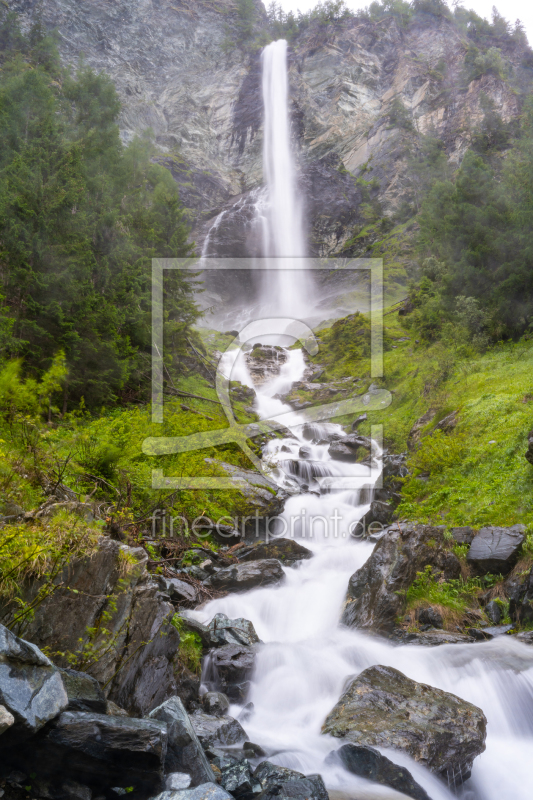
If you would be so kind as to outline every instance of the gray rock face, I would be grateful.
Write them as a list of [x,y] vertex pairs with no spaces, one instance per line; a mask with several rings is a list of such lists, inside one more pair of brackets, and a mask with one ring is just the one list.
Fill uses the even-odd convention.
[[[94,555],[71,563],[60,579],[73,591],[59,589],[39,606],[26,635],[40,647],[48,646],[55,651],[76,653],[80,647],[79,640],[87,641],[87,628],[98,629],[102,615],[109,612],[111,619],[106,625],[110,632],[109,636],[102,634],[93,644],[102,645],[103,657],[87,671],[106,688],[106,696],[135,716],[143,716],[166,699],[176,694],[176,683],[173,672],[173,663],[179,647],[179,633],[170,623],[176,609],[161,595],[158,585],[150,580],[147,568],[148,555],[142,548],[131,548],[104,537]],[[124,574],[124,555],[131,563]],[[68,667],[70,663],[59,658],[58,665]],[[105,647],[106,636],[113,645]]]
[[463,527],[456,527],[451,529],[451,534],[455,541],[459,544],[464,544],[471,545],[476,532],[469,526],[465,526]]
[[467,561],[480,574],[492,573],[497,574],[507,574],[512,568],[518,559],[520,549],[524,539],[525,525],[516,525],[508,528],[482,528],[474,538],[467,556]]
[[58,776],[90,787],[93,792],[106,791],[111,787],[121,787],[134,786],[138,795],[146,797],[156,793],[162,789],[162,773],[167,744],[166,725],[156,721],[115,717],[85,712],[63,712],[60,716],[24,745],[7,751],[7,759],[13,766],[29,773],[33,771],[43,778],[57,780]]
[[231,717],[220,717],[212,716],[200,711],[196,711],[191,715],[190,720],[196,734],[204,749],[208,747],[216,747],[233,745],[246,741],[247,736],[244,730],[238,721]]
[[254,777],[259,781],[264,789],[291,780],[297,780],[305,777],[303,774],[288,768],[279,766],[268,761],[263,761],[257,768],[254,773]]
[[469,776],[474,758],[485,750],[486,719],[481,709],[447,692],[413,681],[392,667],[374,666],[365,670],[351,682],[324,723],[322,731],[357,744],[398,749],[406,752],[417,761],[446,780],[461,782]]
[[389,632],[394,629],[396,617],[402,613],[404,606],[403,592],[412,584],[418,572],[423,570],[428,565],[441,572],[446,580],[460,577],[460,562],[454,554],[446,549],[442,528],[425,525],[416,525],[401,523],[399,528],[391,528],[377,543],[368,561],[350,578],[347,599],[341,621],[347,626]]
[[222,770],[221,785],[225,790],[229,792],[238,800],[250,800],[255,796],[260,794],[262,790],[261,784],[258,780],[252,773],[249,762],[245,759],[229,766]]
[[256,544],[245,546],[240,548],[235,551],[235,556],[239,562],[243,562],[254,561],[264,559],[276,559],[286,566],[292,566],[294,563],[311,558],[313,554],[310,550],[294,539],[279,538],[266,542],[260,542]]
[[6,709],[5,722],[9,720],[8,714],[14,718],[14,724],[7,726],[0,742],[0,747],[10,746],[35,734],[48,722],[56,717],[67,707],[68,697],[62,680],[61,673],[52,663],[35,645],[17,637],[6,628],[0,624],[0,704]]
[[225,693],[232,702],[241,702],[245,700],[249,690],[249,682],[254,666],[256,653],[254,648],[241,645],[227,645],[214,651],[211,656],[210,667],[214,674],[217,686],[221,691]]
[[107,702],[99,683],[96,679],[85,673],[69,669],[61,670],[63,683],[67,692],[68,700],[67,711],[83,711],[103,714],[107,714]]
[[319,775],[309,775],[305,777],[267,786],[259,797],[263,800],[274,800],[274,798],[279,798],[279,800],[329,800],[329,796],[321,776]]
[[406,769],[397,765],[374,748],[366,746],[360,746],[352,744],[346,744],[328,756],[328,760],[332,763],[340,763],[350,772],[366,779],[392,788],[416,800],[431,800],[426,792],[413,778],[410,772]]
[[149,719],[156,720],[166,725],[167,733],[167,748],[164,768],[166,773],[189,773],[193,787],[194,786],[215,781],[215,777],[188,715],[179,697],[172,697],[149,714]]
[[284,573],[280,562],[275,559],[264,559],[264,560],[248,562],[231,566],[220,570],[211,578],[211,584],[215,589],[237,592],[246,591],[253,588],[278,584],[283,579]]
[[202,698],[202,707],[207,714],[214,716],[224,716],[228,712],[230,703],[226,695],[220,692],[214,692],[210,691],[205,693]]
[[152,800],[233,800],[232,796],[220,786],[213,782],[200,785],[193,789],[189,789],[166,791],[158,795]]
[[252,646],[260,641],[255,631],[253,624],[248,620],[241,618],[232,620],[222,613],[217,613],[210,623],[209,627],[211,642],[212,646],[219,647],[229,644],[234,645],[239,645]]

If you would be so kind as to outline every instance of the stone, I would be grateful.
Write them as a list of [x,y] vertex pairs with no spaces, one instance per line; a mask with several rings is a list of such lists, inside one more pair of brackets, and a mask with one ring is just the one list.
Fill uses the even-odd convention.
[[524,582],[515,587],[510,594],[509,611],[510,618],[515,622],[522,624],[530,624],[533,620],[533,567],[532,567]]
[[251,545],[246,545],[235,552],[236,561],[243,562],[254,561],[264,559],[276,559],[286,566],[290,566],[302,560],[306,560],[312,557],[313,553],[299,542],[293,539],[278,538],[265,542],[261,542]]
[[118,716],[129,717],[128,712],[121,708],[115,703],[113,701],[107,700],[106,703],[106,708],[105,713],[111,716]]
[[320,775],[310,775],[300,778],[294,779],[284,782],[267,786],[259,796],[263,800],[274,800],[274,798],[279,798],[279,800],[329,800],[329,796],[322,778]]
[[253,774],[249,762],[245,759],[220,770],[222,771],[220,785],[227,791],[237,800],[249,800],[262,792],[262,786],[258,779]]
[[481,709],[449,693],[410,679],[394,668],[381,666],[372,666],[352,680],[323,725],[322,732],[362,745],[397,749],[407,753],[418,762],[447,781],[452,779],[459,783],[469,777],[474,758],[485,750],[486,719]]
[[238,721],[233,718],[228,716],[220,717],[210,715],[200,711],[196,711],[189,717],[194,730],[203,748],[212,747],[228,746],[238,744],[247,740],[246,733]]
[[356,431],[359,425],[363,422],[367,420],[367,414],[365,413],[363,414],[358,416],[352,423],[351,427],[352,431]]
[[191,720],[186,712],[182,702],[179,697],[172,697],[151,712],[148,717],[166,725],[167,733],[167,747],[164,768],[166,773],[183,772],[188,773],[191,777],[192,786],[195,786],[215,781],[215,778]]
[[476,532],[469,526],[464,526],[462,527],[457,527],[451,528],[450,532],[454,540],[459,544],[464,544],[471,545]]
[[341,439],[341,443],[347,447],[354,450],[359,450],[357,449],[362,448],[368,451],[372,450],[372,441],[370,437],[366,437],[356,433],[352,433],[345,436]]
[[350,579],[346,601],[341,622],[348,626],[390,633],[394,630],[397,617],[401,616],[405,607],[405,592],[416,578],[417,572],[423,572],[428,564],[446,580],[459,578],[461,571],[460,561],[448,548],[444,535],[444,526],[419,525],[402,522],[399,527],[394,526],[377,542],[369,559]]
[[293,780],[298,780],[305,777],[303,774],[288,768],[279,766],[268,761],[263,761],[256,769],[253,776],[259,781],[263,789]]
[[14,716],[10,713],[6,707],[0,704],[0,735],[4,733],[7,730],[14,724],[15,720]]
[[410,772],[405,768],[399,766],[383,755],[373,747],[350,744],[346,744],[328,756],[328,763],[341,763],[349,772],[371,781],[387,786],[416,800],[431,800],[426,792],[413,778]]
[[154,720],[123,718],[85,712],[66,712],[62,713],[28,742],[7,751],[5,758],[15,767],[28,773],[35,772],[42,778],[55,781],[59,775],[64,780],[72,780],[87,786],[94,792],[107,792],[110,787],[133,787],[139,796],[151,796],[162,789],[162,773],[167,744],[167,731],[165,725]]
[[186,603],[194,605],[198,603],[198,594],[195,588],[191,584],[177,578],[171,578],[166,580],[166,588],[172,602],[175,603]]
[[483,629],[483,633],[488,636],[492,638],[503,635],[507,634],[514,629],[514,624],[508,624],[506,625],[502,625],[490,626]]
[[328,454],[332,460],[350,463],[356,463],[359,459],[356,451],[344,444],[344,440],[340,441],[335,441],[331,443],[328,449]]
[[165,791],[176,791],[190,788],[191,783],[191,777],[189,774],[180,772],[174,772],[167,775],[165,779]]
[[211,645],[215,647],[225,646],[226,644],[251,646],[260,642],[259,638],[256,633],[253,625],[250,621],[242,618],[232,620],[222,613],[218,613],[211,621],[209,625],[210,637]]
[[246,591],[253,588],[278,584],[283,579],[284,575],[281,563],[275,559],[263,559],[265,560],[254,561],[238,564],[220,570],[210,580],[212,586],[216,589],[237,592]]
[[7,747],[34,735],[48,722],[56,717],[68,706],[68,696],[63,683],[60,670],[34,645],[16,636],[4,626],[0,624],[0,703],[14,719],[14,723],[5,728],[0,743],[0,747]]
[[298,454],[298,458],[306,460],[308,460],[312,458],[312,451],[310,447],[306,446],[301,446],[299,449]]
[[434,419],[437,413],[436,409],[430,409],[414,423],[408,436],[407,443],[409,450],[415,450],[419,445],[423,429],[427,427]]
[[533,645],[533,631],[526,631],[517,634],[512,638],[516,638],[516,640],[528,645]]
[[61,670],[63,683],[68,697],[68,705],[66,710],[71,711],[84,711],[104,714],[108,713],[106,698],[97,680],[88,674],[70,669]]
[[443,620],[439,611],[431,607],[426,608],[421,608],[417,609],[416,616],[418,622],[423,625],[429,625],[435,628],[443,628]]
[[221,787],[214,782],[208,782],[200,785],[192,789],[188,789],[165,791],[158,795],[152,800],[233,800],[232,796]]
[[488,527],[482,528],[474,538],[467,556],[467,562],[480,574],[507,574],[515,564],[518,559],[519,553],[524,540],[525,525],[516,525],[508,528]]
[[202,697],[202,707],[207,714],[217,716],[224,716],[229,710],[230,703],[226,695],[220,692],[206,692]]
[[472,644],[472,638],[465,634],[435,629],[421,632],[417,632],[395,631],[392,637],[393,641],[405,644],[415,644],[428,647],[439,646],[445,644]]
[[212,653],[210,666],[215,676],[218,688],[227,695],[232,702],[242,703],[245,699],[249,689],[249,682],[254,666],[256,654],[254,648],[241,645],[227,645],[217,649]]
[[503,615],[501,606],[496,600],[491,600],[486,604],[485,609],[485,613],[491,622],[495,625],[499,624]]

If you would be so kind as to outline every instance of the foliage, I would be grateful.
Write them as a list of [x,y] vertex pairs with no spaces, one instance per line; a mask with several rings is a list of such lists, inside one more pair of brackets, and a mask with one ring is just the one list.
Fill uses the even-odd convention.
[[176,613],[172,619],[172,624],[178,631],[180,635],[179,657],[181,662],[192,672],[199,675],[201,670],[202,650],[202,644],[199,634],[185,629],[183,619]]
[[410,114],[400,98],[395,97],[390,106],[388,115],[391,126],[401,128],[407,131],[413,131],[413,123]]
[[[74,75],[61,69],[54,42],[35,25],[26,37],[20,32],[15,17],[2,9],[0,35],[5,44],[0,75],[0,135],[3,145],[0,155],[0,341],[2,358],[22,357],[25,372],[37,376],[47,370],[58,352],[63,352],[68,372],[63,383],[62,411],[82,397],[90,407],[112,402],[119,392],[146,393],[149,373],[151,260],[153,256],[174,257],[189,255],[188,228],[171,173],[151,161],[153,150],[148,137],[123,147],[116,122],[121,105],[110,79],[80,64]],[[178,346],[178,360],[183,354],[185,336],[199,314],[192,298],[192,283],[175,270],[166,281],[166,309]]]

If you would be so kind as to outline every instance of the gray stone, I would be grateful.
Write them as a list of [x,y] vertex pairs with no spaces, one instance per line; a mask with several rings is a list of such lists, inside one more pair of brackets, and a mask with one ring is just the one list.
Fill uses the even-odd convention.
[[471,545],[476,532],[472,528],[468,526],[464,526],[462,527],[457,527],[451,528],[450,532],[455,541],[459,544],[464,544]]
[[387,786],[416,800],[430,800],[426,792],[413,778],[410,772],[406,769],[397,765],[374,748],[360,745],[346,744],[328,756],[328,763],[340,763],[350,772],[368,780]]
[[218,613],[213,618],[209,625],[210,637],[211,645],[217,647],[224,646],[229,644],[238,645],[252,646],[260,641],[255,631],[253,624],[248,620],[241,618],[232,620],[222,613]]
[[356,451],[344,444],[343,441],[336,441],[331,443],[328,449],[328,454],[332,460],[350,463],[356,463],[358,460],[358,456]]
[[427,685],[415,682],[391,667],[375,666],[365,670],[351,682],[324,723],[321,731],[357,744],[397,749],[405,752],[428,769],[439,775],[446,781],[450,779],[459,783],[469,777],[474,758],[485,750],[486,719],[481,709],[451,694]]
[[213,782],[208,782],[191,789],[187,789],[166,791],[158,795],[152,800],[233,800],[232,796],[220,786]]
[[329,800],[329,796],[321,776],[319,775],[309,775],[304,777],[268,786],[259,796],[263,800],[273,800],[277,798],[280,800]]
[[52,663],[35,645],[17,637],[4,626],[0,625],[0,702],[14,718],[14,724],[9,726],[9,730],[4,732],[0,741],[0,747],[6,747],[35,734],[48,722],[56,717],[67,707],[68,697],[59,670]]
[[211,656],[211,668],[216,678],[217,687],[228,696],[231,701],[241,703],[245,700],[249,687],[249,682],[254,666],[256,654],[254,648],[241,645],[227,645],[215,650]]
[[443,627],[443,620],[439,611],[431,607],[426,608],[419,608],[416,613],[416,617],[419,623],[423,625],[429,625],[438,629]]
[[221,770],[222,774],[220,783],[223,788],[230,793],[238,800],[249,800],[262,792],[262,787],[260,781],[253,775],[248,761],[246,759],[230,765]]
[[239,722],[233,718],[228,716],[220,717],[209,715],[200,711],[196,711],[191,715],[190,720],[196,734],[204,749],[208,747],[216,747],[234,745],[246,741],[248,737]]
[[174,791],[188,789],[191,784],[191,777],[189,774],[180,772],[174,772],[167,775],[165,779],[165,787],[166,791]]
[[491,622],[495,625],[499,624],[503,615],[501,605],[494,600],[490,600],[486,605],[484,610],[487,616]]
[[253,776],[259,781],[264,789],[291,780],[297,780],[305,777],[303,774],[288,768],[279,766],[268,761],[263,761],[256,769]]
[[61,671],[63,683],[67,692],[68,700],[67,711],[85,711],[105,714],[108,713],[107,702],[99,683],[96,679],[85,673],[76,671],[72,669],[65,669]]
[[291,566],[299,561],[308,559],[312,557],[313,553],[299,542],[293,539],[280,538],[276,538],[266,542],[259,542],[255,544],[240,546],[234,553],[237,561],[241,562],[254,561],[264,559],[276,559],[286,566]]
[[274,559],[264,559],[266,560],[254,561],[238,564],[219,570],[210,580],[211,585],[216,589],[237,592],[246,591],[253,588],[278,584],[283,579],[284,575],[280,562]]
[[519,553],[524,540],[525,525],[516,525],[508,528],[488,527],[482,528],[474,538],[467,556],[468,563],[480,574],[492,573],[497,574],[507,574],[512,568],[518,559]]
[[0,735],[4,733],[9,728],[14,724],[15,720],[14,716],[9,712],[5,706],[0,705]]
[[175,603],[180,603],[185,602],[191,604],[198,604],[198,594],[195,588],[190,584],[177,578],[172,578],[167,580],[166,581],[166,588],[172,602]]
[[168,739],[166,755],[164,766],[166,773],[185,772],[191,775],[192,786],[216,781],[215,778],[193,725],[179,697],[172,697],[149,714],[149,719],[154,719],[166,725]]
[[202,698],[202,707],[207,714],[215,716],[224,716],[229,710],[230,703],[226,695],[220,692],[210,692],[205,693]]

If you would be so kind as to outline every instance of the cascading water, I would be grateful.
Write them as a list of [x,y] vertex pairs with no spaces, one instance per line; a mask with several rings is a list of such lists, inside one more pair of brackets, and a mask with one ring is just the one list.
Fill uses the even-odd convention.
[[[304,425],[306,412],[301,412],[291,438],[271,441],[264,452],[266,461],[277,466],[304,491],[288,498],[283,515],[289,534],[299,538],[315,555],[297,567],[285,569],[285,579],[280,587],[258,589],[213,601],[194,616],[206,623],[219,611],[231,618],[243,617],[252,621],[261,641],[249,697],[255,708],[244,724],[250,740],[264,747],[270,760],[305,773],[321,773],[329,790],[343,791],[351,798],[399,798],[405,796],[366,781],[325,762],[327,755],[339,746],[339,740],[320,734],[321,724],[336,703],[348,678],[375,664],[394,666],[412,679],[449,691],[481,707],[488,719],[487,750],[475,759],[472,777],[458,793],[466,800],[527,800],[531,797],[529,757],[533,747],[533,652],[526,645],[503,635],[487,643],[444,645],[433,648],[412,645],[400,646],[338,626],[340,611],[350,575],[370,557],[372,544],[349,537],[349,528],[368,509],[369,491],[327,491],[321,482],[325,476],[348,468],[330,460],[326,445],[309,443],[310,429],[315,441],[342,430],[331,423],[314,430]],[[263,419],[289,410],[275,395],[303,376],[305,364],[300,350],[292,351],[280,372],[270,383],[257,386],[256,410]],[[408,768],[433,800],[450,800],[454,796],[442,782],[404,754],[394,750],[384,751],[391,760]],[[237,377],[244,382],[250,382],[242,361]],[[298,457],[302,446],[307,446],[305,459]],[[360,477],[362,487],[371,483],[370,478]],[[236,717],[242,710],[234,705],[230,711]]]

